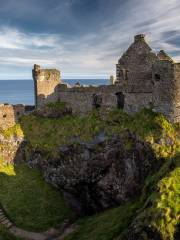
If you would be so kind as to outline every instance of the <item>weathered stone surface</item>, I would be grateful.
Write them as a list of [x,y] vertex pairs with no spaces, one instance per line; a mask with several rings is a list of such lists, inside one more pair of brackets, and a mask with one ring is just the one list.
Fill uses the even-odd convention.
[[0,105],[0,128],[5,129],[14,125],[23,114],[25,114],[25,106],[20,104],[18,105],[1,104]]
[[[126,112],[131,113],[138,111],[145,107],[148,108],[154,106],[154,110],[162,113],[170,120],[176,122],[180,121],[180,64],[174,62],[168,54],[162,50],[159,53],[155,54],[147,43],[143,34],[135,35],[134,41],[119,60],[116,66],[116,85],[111,85],[94,87],[92,86],[81,86],[79,83],[72,87],[62,83],[60,79],[60,71],[53,69],[42,69],[37,65],[34,66],[33,75],[35,86],[36,106],[40,108],[50,102],[61,101],[66,102],[72,109],[72,113],[82,114],[86,113],[94,108],[94,97],[95,95],[102,99],[101,104],[98,105],[98,108],[111,109],[116,107],[123,108]],[[121,95],[121,99],[117,97]]]
[[116,206],[129,200],[136,197],[140,192],[144,182],[145,177],[153,171],[157,166],[153,152],[148,144],[140,142],[136,137],[136,136],[128,131],[126,131],[121,135],[119,135],[108,138],[103,133],[96,138],[91,142],[85,143],[77,139],[73,139],[76,143],[59,147],[59,159],[44,159],[40,152],[34,153],[33,152],[29,160],[29,164],[34,167],[39,167],[44,173],[45,179],[63,192],[65,198],[74,209],[80,214],[91,214],[112,207]]
[[34,90],[35,88],[35,104],[38,108],[46,103],[47,103],[46,98],[48,96],[49,96],[48,100],[49,102],[53,102],[58,100],[57,95],[54,93],[55,91],[56,86],[61,83],[60,75],[60,71],[59,71],[55,69],[41,69],[40,66],[35,64],[32,73],[35,85]]

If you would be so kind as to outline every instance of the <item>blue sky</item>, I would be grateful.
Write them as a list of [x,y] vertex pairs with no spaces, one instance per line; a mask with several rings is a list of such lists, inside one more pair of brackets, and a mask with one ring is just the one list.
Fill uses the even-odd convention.
[[40,64],[44,67],[57,68],[61,70],[63,78],[103,78],[115,73],[115,65],[119,57],[126,49],[133,40],[133,36],[139,33],[143,33],[147,35],[147,39],[154,50],[163,49],[172,55],[177,61],[180,60],[180,0],[0,0],[0,79],[31,79],[31,70],[34,63]]

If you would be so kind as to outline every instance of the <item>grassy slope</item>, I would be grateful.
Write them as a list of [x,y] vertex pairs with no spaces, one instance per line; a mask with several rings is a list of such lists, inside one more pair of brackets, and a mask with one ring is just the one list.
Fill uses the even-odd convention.
[[[40,174],[37,170],[33,170],[22,164],[17,167],[13,170],[8,167],[8,173],[9,175],[1,173],[0,176],[0,201],[12,221],[16,223],[16,225],[28,230],[39,231],[46,230],[51,227],[55,227],[60,224],[65,220],[63,219],[71,218],[72,216],[71,212],[65,204],[59,192],[54,189],[46,183],[45,183]],[[0,239],[12,239],[7,233],[4,229],[0,228]]]
[[[34,149],[39,149],[51,155],[56,155],[60,144],[69,143],[71,137],[78,136],[83,140],[89,140],[95,136],[99,131],[104,131],[109,135],[120,132],[127,128],[136,133],[141,139],[150,143],[158,158],[165,157],[164,164],[160,172],[148,178],[145,188],[138,203],[133,203],[114,209],[108,211],[99,215],[84,219],[79,222],[80,226],[76,233],[67,239],[70,240],[90,240],[99,239],[108,240],[112,239],[121,233],[127,226],[134,216],[136,216],[135,211],[139,205],[144,206],[141,212],[139,224],[141,229],[147,224],[151,224],[154,228],[160,232],[164,239],[171,239],[177,223],[177,217],[180,210],[176,207],[177,203],[176,199],[179,193],[178,183],[179,181],[179,169],[176,163],[174,168],[170,167],[171,158],[180,151],[180,146],[178,136],[179,126],[170,124],[161,114],[154,113],[149,110],[144,110],[131,117],[119,110],[115,110],[110,113],[105,115],[103,119],[99,117],[98,113],[94,112],[84,117],[74,117],[69,116],[59,119],[54,119],[42,118],[32,115],[23,117],[20,124],[2,133],[8,137],[13,134],[18,135],[23,133],[25,137],[29,142],[29,146]],[[20,221],[17,212],[14,216],[16,220],[26,228],[34,228],[33,226],[29,226]],[[146,207],[146,202],[151,201],[150,207]],[[35,219],[32,217],[30,225],[33,224]],[[22,198],[18,203],[24,204]],[[177,164],[179,156],[174,160]],[[50,224],[43,223],[43,226]],[[57,216],[62,214],[57,212]],[[144,219],[146,215],[150,217]],[[16,208],[16,202],[13,207]],[[38,229],[44,228],[39,226]],[[164,212],[168,209],[168,213]],[[34,206],[33,198],[32,202]],[[42,199],[46,196],[44,195]]]
[[4,227],[0,225],[0,240],[23,240],[21,238],[17,238],[10,234]]
[[81,219],[78,223],[80,226],[78,230],[65,239],[68,240],[110,240],[119,235],[128,225],[132,219],[136,211],[139,207],[139,201],[135,201],[135,202],[126,204],[117,208],[112,209],[108,210],[103,213],[90,217],[83,219]]

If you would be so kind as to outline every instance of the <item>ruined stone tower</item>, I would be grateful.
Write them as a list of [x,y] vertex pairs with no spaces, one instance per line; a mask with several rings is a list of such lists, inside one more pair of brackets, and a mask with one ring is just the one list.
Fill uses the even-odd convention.
[[164,59],[166,60],[161,59],[157,61],[153,64],[152,72],[153,82],[153,98],[154,110],[158,112],[160,112],[167,116],[170,121],[172,121],[176,122],[180,121],[180,65],[179,63],[175,63],[170,59]]
[[169,55],[165,51],[161,50],[158,54],[154,53],[147,43],[143,34],[135,35],[134,41],[128,49],[122,56],[119,60],[116,66],[116,76],[118,83],[121,87],[124,98],[125,105],[124,106],[124,110],[130,113],[135,112],[139,110],[144,107],[148,107],[153,106],[154,111],[160,112],[167,116],[171,121],[176,121],[176,122],[180,120],[180,63],[175,63]]
[[152,65],[158,58],[155,53],[152,52],[152,50],[146,42],[145,39],[145,35],[141,34],[134,37],[134,41],[127,50],[122,56],[119,60],[116,66],[116,74],[117,82],[121,85],[125,100],[125,104],[124,109],[129,113],[138,111],[140,109],[149,105],[152,101],[152,90],[153,86],[152,81]]
[[56,90],[57,85],[61,83],[60,75],[60,71],[59,71],[55,69],[41,69],[40,66],[35,64],[32,73],[34,81],[35,97],[35,104],[37,108],[43,105],[47,100],[48,98],[48,102],[52,102],[57,101],[58,95],[57,97]]

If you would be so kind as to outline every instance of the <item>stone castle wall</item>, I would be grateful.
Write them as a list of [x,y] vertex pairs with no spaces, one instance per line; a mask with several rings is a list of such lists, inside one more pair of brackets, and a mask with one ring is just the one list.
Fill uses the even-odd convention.
[[60,71],[59,71],[55,69],[41,69],[39,65],[34,65],[34,68],[32,72],[33,74],[35,94],[35,103],[36,107],[40,107],[40,106],[45,104],[46,103],[46,99],[48,96],[48,102],[53,101],[51,102],[57,101],[57,97],[55,93],[56,86],[61,82],[60,75]]
[[99,104],[101,108],[109,108],[116,107],[117,105],[117,96],[116,94],[120,91],[120,87],[118,86],[112,85],[106,86],[92,87],[94,86],[86,87],[75,87],[69,88],[65,85],[63,86],[59,85],[59,89],[57,90],[59,98],[59,100],[67,103],[69,107],[71,107],[73,112],[76,113],[85,113],[89,111],[96,107],[96,103],[97,105]]
[[134,41],[128,49],[119,60],[116,66],[116,85],[100,86],[96,87],[90,86],[89,87],[79,86],[72,87],[62,84],[59,71],[54,69],[42,69],[36,64],[33,71],[33,76],[35,83],[36,108],[40,108],[49,102],[62,101],[67,103],[74,113],[84,113],[89,111],[94,108],[107,108],[118,107],[124,109],[127,113],[132,113],[146,107],[154,107],[154,111],[160,112],[167,116],[172,121],[180,121],[180,64],[174,63],[172,59],[162,49],[158,54],[154,53],[145,40],[145,36],[141,34],[134,37]]
[[179,121],[180,119],[180,64],[177,64],[173,62],[166,60],[158,60],[153,66],[152,72],[153,78],[154,89],[153,90],[153,102],[155,111],[160,112],[166,115],[170,120],[175,121]]
[[12,105],[4,104],[0,104],[0,125],[2,129],[5,129],[14,125],[18,120],[21,116],[25,114],[25,106],[20,104],[21,105]]
[[1,129],[5,129],[13,126],[18,122],[19,118],[23,116],[23,115],[28,113],[34,110],[34,106],[27,106],[20,104],[15,105],[5,104],[0,104],[0,127]]

